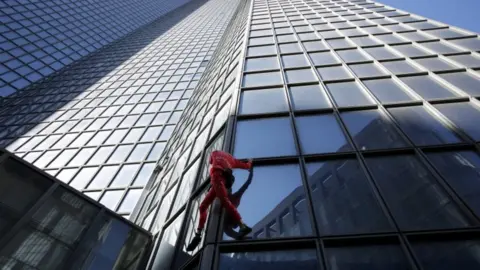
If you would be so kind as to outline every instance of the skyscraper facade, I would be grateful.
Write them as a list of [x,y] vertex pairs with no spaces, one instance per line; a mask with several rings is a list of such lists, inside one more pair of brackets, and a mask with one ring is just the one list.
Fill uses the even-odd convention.
[[[478,269],[480,210],[477,198],[480,194],[480,144],[480,73],[480,41],[477,34],[368,0],[247,0],[240,3],[230,24],[190,99],[159,160],[159,170],[154,173],[131,217],[154,235],[156,243],[149,265],[151,269],[425,269]],[[227,220],[218,203],[213,205],[201,245],[192,252],[185,251],[198,222],[198,207],[208,188],[208,156],[213,149],[224,149],[241,159],[254,158],[253,180],[244,193],[238,208],[244,220],[254,231],[242,241],[236,241],[223,233]],[[249,172],[237,170],[233,193],[243,185]]]
[[8,97],[0,108],[0,143],[13,153],[47,172],[122,215],[128,217],[164,148],[190,97],[228,24],[238,2],[234,0],[223,1],[219,0],[206,1],[201,0],[190,2],[172,11],[142,28],[76,62],[31,88]]
[[0,79],[0,99],[23,89],[60,69],[65,66],[127,34],[141,26],[154,20],[189,1],[185,0],[172,1],[164,0],[117,1],[113,0],[101,1],[55,1],[51,0],[41,1],[6,0],[0,3],[0,46],[1,50]]

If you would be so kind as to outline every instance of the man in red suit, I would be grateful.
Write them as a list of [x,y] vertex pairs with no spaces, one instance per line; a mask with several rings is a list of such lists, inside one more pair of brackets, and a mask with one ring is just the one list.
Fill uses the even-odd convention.
[[[232,169],[238,168],[245,169],[252,169],[252,161],[244,162],[236,159],[228,153],[221,151],[213,151],[210,156],[209,161],[210,165],[210,178],[211,188],[202,202],[199,207],[200,215],[199,222],[196,234],[187,248],[187,251],[194,250],[201,240],[201,234],[204,228],[208,214],[208,209],[215,199],[215,197],[219,199],[229,218],[234,227],[239,226],[238,239],[242,238],[253,230],[245,224],[237,210],[236,206],[232,203],[228,195],[226,185],[226,181],[231,180],[230,177],[233,177],[232,173]],[[231,183],[227,183],[230,187],[231,187]]]

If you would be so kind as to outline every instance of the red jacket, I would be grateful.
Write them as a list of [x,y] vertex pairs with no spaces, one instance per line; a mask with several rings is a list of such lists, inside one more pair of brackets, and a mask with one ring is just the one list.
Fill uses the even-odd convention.
[[225,169],[235,169],[233,168],[250,169],[251,167],[251,162],[244,162],[236,159],[231,155],[228,153],[221,151],[213,151],[210,156],[209,163],[210,163],[212,168],[216,168],[224,170]]

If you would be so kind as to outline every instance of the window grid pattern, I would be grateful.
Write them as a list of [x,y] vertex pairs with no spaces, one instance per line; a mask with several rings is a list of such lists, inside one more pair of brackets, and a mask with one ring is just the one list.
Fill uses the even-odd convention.
[[127,217],[140,196],[140,191],[147,182],[187,104],[233,13],[232,5],[235,1],[211,1],[190,3],[172,12],[166,17],[157,21],[91,56],[69,67],[61,73],[40,84],[33,90],[11,98],[11,102],[3,106],[0,115],[2,143],[11,151],[49,173]]
[[127,1],[105,1],[92,3],[72,1],[46,1],[29,3],[22,1],[15,0],[3,2],[0,11],[2,26],[0,33],[0,45],[2,49],[0,69],[0,99],[21,90],[87,55],[120,38],[136,29],[185,4],[189,0],[173,1],[162,1],[144,0],[135,3]]

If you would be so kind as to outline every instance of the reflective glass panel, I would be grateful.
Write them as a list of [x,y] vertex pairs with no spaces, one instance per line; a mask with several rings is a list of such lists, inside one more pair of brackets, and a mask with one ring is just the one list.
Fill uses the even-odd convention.
[[336,83],[326,84],[327,88],[332,95],[334,100],[338,107],[359,106],[374,104],[374,103],[368,96],[364,90],[360,87],[358,83],[354,82],[345,82],[343,83]]
[[[272,89],[253,90],[247,91],[243,91],[241,96],[239,112],[241,114],[249,114],[268,113],[279,112],[288,110],[287,102],[286,101],[285,90],[282,88],[274,88]],[[258,105],[261,104],[261,106]]]

